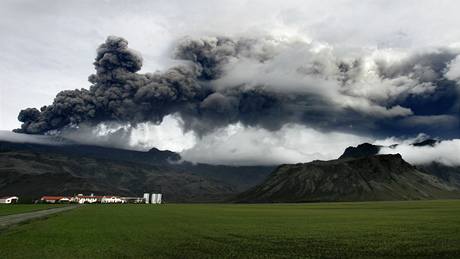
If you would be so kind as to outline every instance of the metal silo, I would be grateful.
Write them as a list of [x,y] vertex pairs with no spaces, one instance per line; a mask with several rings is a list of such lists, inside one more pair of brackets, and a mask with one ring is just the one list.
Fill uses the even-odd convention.
[[162,194],[160,193],[158,194],[157,194],[156,198],[156,202],[157,204],[161,204],[162,202]]
[[146,205],[147,204],[149,204],[150,200],[149,201],[150,195],[149,193],[144,193],[143,197],[144,197]]
[[152,194],[151,195],[151,203],[154,204],[156,203],[157,196],[158,195],[154,193]]

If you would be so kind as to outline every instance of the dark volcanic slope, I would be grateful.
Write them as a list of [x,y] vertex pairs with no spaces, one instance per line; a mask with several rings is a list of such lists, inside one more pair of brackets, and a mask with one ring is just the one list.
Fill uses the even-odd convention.
[[448,182],[452,185],[456,186],[460,189],[460,166],[448,166],[437,162],[433,162],[428,164],[423,165],[419,165],[415,166],[421,171],[435,176],[443,180],[444,181]]
[[327,201],[355,201],[378,200],[399,200],[422,199],[449,198],[460,197],[458,189],[433,176],[421,172],[406,162],[398,155],[382,155],[326,161],[316,161],[304,164],[283,165],[273,172],[265,182],[238,196],[236,202],[304,202]]
[[77,145],[72,146],[68,145],[54,146],[35,144],[25,144],[0,141],[0,195],[20,195],[28,199],[37,198],[44,194],[55,195],[66,195],[78,193],[133,195],[139,196],[144,192],[163,192],[166,201],[183,202],[219,201],[236,194],[262,182],[273,169],[272,167],[242,167],[220,166],[201,164],[195,165],[187,162],[174,164],[181,158],[178,154],[168,151],[161,151],[153,149],[148,152],[143,152],[93,146]]
[[[439,178],[444,181],[449,183],[449,184],[460,188],[460,166],[450,166],[446,165],[436,162],[426,164],[416,165],[417,169],[424,173],[432,175]],[[383,146],[373,145],[368,143],[364,143],[355,147],[348,147],[345,151],[339,158],[359,158],[377,155],[382,147]],[[429,139],[411,144],[416,147],[433,147],[441,141],[432,139]],[[394,147],[398,145],[393,145],[389,147]]]
[[119,162],[83,157],[73,157],[57,154],[40,154],[21,151],[0,153],[0,195],[15,194],[27,199],[37,198],[43,195],[67,195],[81,193],[109,194],[139,196],[144,192],[163,192],[167,201],[181,202],[200,201],[210,201],[222,199],[236,192],[235,188],[228,184],[215,181],[191,173],[174,171],[167,168],[137,164],[126,162]]

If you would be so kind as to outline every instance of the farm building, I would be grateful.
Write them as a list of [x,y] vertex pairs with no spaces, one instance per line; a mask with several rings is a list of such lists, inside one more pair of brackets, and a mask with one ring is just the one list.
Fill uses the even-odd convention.
[[40,200],[41,202],[50,203],[68,203],[70,202],[70,198],[69,197],[61,196],[42,196]]
[[115,196],[103,196],[101,200],[101,203],[125,203],[125,201],[119,197]]
[[74,202],[82,204],[89,203],[99,203],[103,200],[101,199],[105,196],[96,196],[92,194],[90,196],[86,196],[82,194],[78,194],[78,195],[71,198],[71,202]]
[[11,204],[18,203],[16,202],[20,199],[16,196],[8,196],[4,197],[0,197],[0,204]]
[[[123,197],[111,195],[107,195],[99,196],[93,194],[89,195],[79,194],[75,196],[43,196],[40,200],[41,202],[50,203],[66,203],[66,202],[83,204],[102,203],[145,203],[147,199],[140,197]],[[156,193],[154,197],[152,194],[152,203],[161,203],[161,193],[159,197]],[[146,196],[151,196],[147,192]]]

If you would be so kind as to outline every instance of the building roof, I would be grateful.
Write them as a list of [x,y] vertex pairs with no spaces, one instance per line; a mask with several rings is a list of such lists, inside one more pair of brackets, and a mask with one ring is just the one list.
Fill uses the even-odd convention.
[[2,196],[4,197],[0,197],[0,199],[4,199],[15,198],[19,198],[16,196]]

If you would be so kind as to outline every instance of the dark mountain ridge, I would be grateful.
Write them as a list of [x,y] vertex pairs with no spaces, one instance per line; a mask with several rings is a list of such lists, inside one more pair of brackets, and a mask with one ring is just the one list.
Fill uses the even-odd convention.
[[458,188],[436,177],[422,172],[402,159],[401,155],[374,155],[356,158],[345,158],[328,161],[315,161],[310,163],[280,166],[271,174],[265,182],[236,197],[235,202],[247,202],[251,203],[268,202],[306,202],[329,201],[360,201],[383,200],[404,200],[450,198],[460,198],[460,192]]

